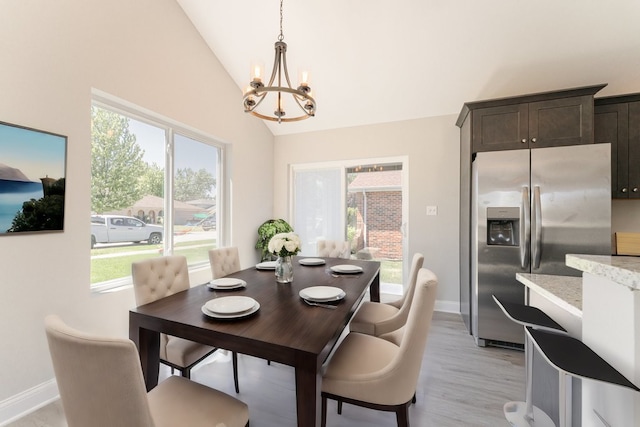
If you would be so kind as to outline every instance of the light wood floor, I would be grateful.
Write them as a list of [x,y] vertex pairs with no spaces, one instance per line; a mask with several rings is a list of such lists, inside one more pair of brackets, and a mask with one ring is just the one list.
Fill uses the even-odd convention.
[[[524,400],[524,353],[516,350],[477,347],[464,327],[459,315],[435,312],[417,388],[417,403],[410,408],[410,420],[413,427],[433,426],[442,427],[479,426],[508,426],[503,414],[503,403],[512,400]],[[236,396],[250,406],[251,427],[272,427],[295,426],[295,406],[294,373],[292,368],[278,364],[267,365],[266,361],[239,354],[239,370],[240,392],[237,396],[233,390],[230,357],[217,351],[209,361],[196,368],[192,374],[192,379]],[[333,427],[359,427],[396,426],[394,414],[370,410],[345,404],[342,415],[337,415],[335,402],[329,401],[327,425]],[[57,401],[8,426],[12,427],[67,427],[61,406]],[[166,367],[161,366],[161,380],[171,373]]]

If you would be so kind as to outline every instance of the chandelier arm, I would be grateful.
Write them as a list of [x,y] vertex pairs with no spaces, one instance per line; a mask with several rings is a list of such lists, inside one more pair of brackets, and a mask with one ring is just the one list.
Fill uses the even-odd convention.
[[275,47],[275,51],[274,62],[272,71],[268,84],[266,85],[270,87],[272,86],[276,76],[278,74],[280,62],[280,54],[278,44],[278,42],[276,42]]
[[[304,113],[310,116],[314,116],[315,108],[315,102],[312,98],[306,97],[300,97],[296,95],[292,95],[295,100],[297,104]],[[301,101],[307,101],[311,103],[312,107],[311,109],[312,113],[307,112],[307,110],[304,105],[302,105]]]
[[290,82],[286,58],[286,47],[285,50],[283,52],[281,57],[284,68],[284,72],[287,85],[287,86],[291,88],[292,86]]
[[267,93],[260,93],[260,94],[255,90],[253,90],[248,92],[244,95],[243,100],[246,100],[248,97],[253,96],[258,98],[257,102],[254,100],[255,104],[247,109],[246,101],[245,104],[245,110],[246,112],[250,112],[252,111],[259,106],[266,97]]

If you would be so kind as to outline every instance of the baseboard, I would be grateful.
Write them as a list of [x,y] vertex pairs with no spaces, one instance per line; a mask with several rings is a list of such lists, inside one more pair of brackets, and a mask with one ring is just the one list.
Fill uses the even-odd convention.
[[460,305],[459,301],[453,301],[437,300],[435,304],[435,311],[451,313],[455,313],[460,314]]
[[52,379],[0,402],[0,427],[5,426],[46,405],[56,400],[59,396],[57,385],[55,379]]

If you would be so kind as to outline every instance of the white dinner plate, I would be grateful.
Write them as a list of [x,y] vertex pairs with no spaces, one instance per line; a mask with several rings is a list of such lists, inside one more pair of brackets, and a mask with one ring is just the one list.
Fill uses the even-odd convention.
[[323,265],[325,264],[325,260],[320,258],[303,258],[298,261],[301,265],[314,266],[319,265]]
[[359,273],[363,271],[362,267],[354,265],[346,264],[340,264],[342,265],[337,265],[330,267],[330,270],[337,273],[343,273],[348,274]]
[[255,306],[256,302],[253,298],[244,296],[229,296],[225,297],[220,297],[208,301],[204,306],[210,313],[226,315],[243,313],[249,311]]
[[212,280],[208,283],[208,287],[214,289],[234,289],[247,286],[244,280],[236,278],[220,278],[218,279]]
[[212,312],[207,309],[206,306],[202,306],[201,310],[206,316],[218,319],[236,319],[246,317],[253,314],[259,310],[260,304],[256,301],[254,306],[250,309],[246,311],[241,313],[225,314],[221,314]]
[[256,266],[257,269],[262,270],[275,270],[276,261],[266,261],[264,262],[258,263]]
[[340,300],[346,296],[345,292],[341,289],[336,287],[322,286],[316,286],[312,287],[305,288],[299,291],[300,297],[307,300],[315,302],[324,302],[335,301]]

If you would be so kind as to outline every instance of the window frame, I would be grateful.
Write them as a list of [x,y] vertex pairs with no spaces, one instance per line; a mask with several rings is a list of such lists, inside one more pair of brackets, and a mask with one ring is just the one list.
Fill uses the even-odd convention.
[[[129,118],[164,130],[165,138],[164,188],[165,192],[163,211],[164,215],[163,228],[164,226],[163,253],[167,255],[173,254],[174,246],[173,231],[174,184],[175,166],[174,162],[175,154],[175,134],[218,149],[218,158],[216,182],[216,246],[221,247],[225,245],[226,237],[230,234],[226,231],[227,193],[227,177],[226,168],[228,144],[221,140],[189,126],[103,92],[92,89],[91,108],[93,106],[111,111]],[[91,292],[109,292],[132,287],[132,276],[122,277],[90,285]],[[210,267],[208,261],[201,261],[188,265],[190,273]]]

